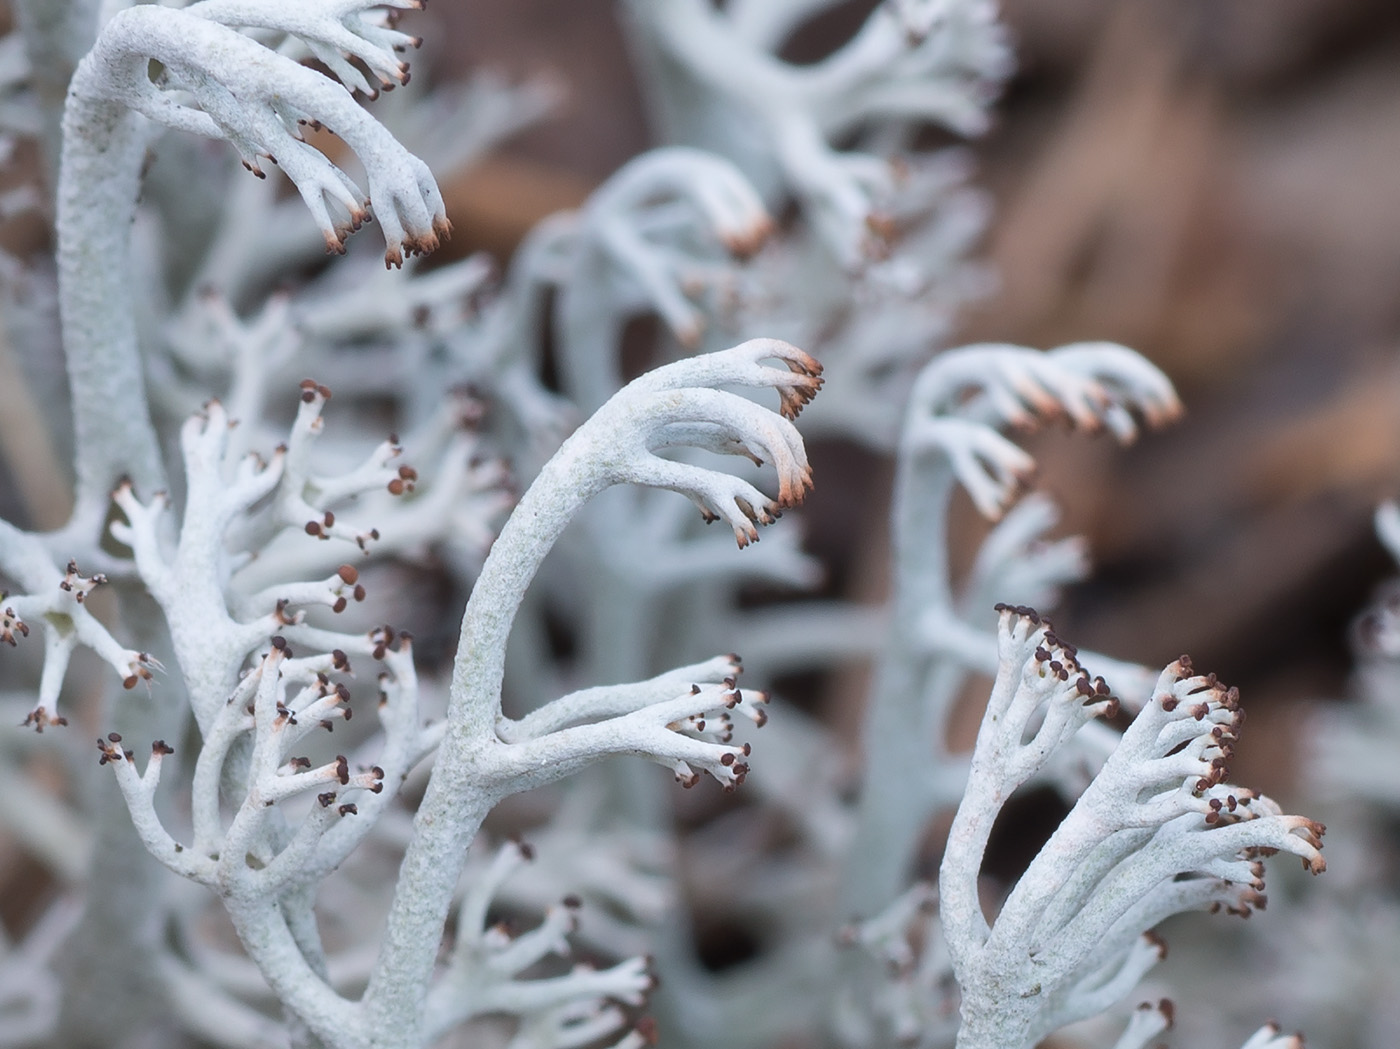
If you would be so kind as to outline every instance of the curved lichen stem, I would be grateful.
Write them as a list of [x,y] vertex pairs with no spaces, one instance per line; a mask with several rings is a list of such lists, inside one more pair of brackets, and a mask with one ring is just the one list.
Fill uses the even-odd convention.
[[[886,650],[879,662],[863,734],[867,751],[855,840],[843,872],[841,902],[848,916],[869,916],[885,908],[903,890],[931,806],[950,799],[930,797],[922,788],[930,781],[917,775],[932,762],[951,763],[943,735],[947,713],[968,675],[965,666],[951,659],[931,661],[914,625],[931,609],[941,609],[951,618],[954,611],[947,557],[947,521],[956,479],[947,457],[937,450],[917,447],[910,424],[901,441],[891,516],[892,563],[900,568]],[[913,404],[922,403],[916,383]]]
[[447,731],[438,749],[433,772],[415,822],[416,833],[404,859],[381,953],[365,997],[369,1030],[387,1039],[373,1044],[416,1044],[413,1040],[393,1041],[419,1022],[438,951],[438,933],[444,927],[467,850],[483,819],[498,800],[490,783],[480,780],[481,754],[499,743],[494,730],[504,677],[506,642],[524,594],[543,560],[577,510],[609,482],[583,466],[566,446],[543,470],[496,539],[465,610],[452,677]]
[[[790,422],[821,385],[819,364],[798,349],[773,340],[755,340],[733,349],[680,362],[646,374],[617,394],[563,444],[527,491],[491,549],[464,613],[452,678],[447,727],[400,872],[383,945],[363,1001],[373,1045],[420,1045],[422,1017],[441,937],[469,846],[489,810],[521,781],[502,748],[510,747],[497,733],[508,636],[528,586],[567,524],[589,499],[616,483],[637,483],[673,488],[700,504],[706,516],[727,518],[741,547],[757,537],[757,525],[770,522],[777,511],[800,500],[811,480],[800,438]],[[777,468],[780,494],[775,500],[729,474],[656,457],[654,449],[695,442],[722,450],[755,449]],[[785,418],[736,395],[717,391],[723,384],[776,388]],[[588,761],[608,752],[605,740],[586,748]],[[778,359],[786,368],[761,365],[763,359]],[[701,417],[710,420],[707,428],[695,428]]]
[[77,482],[75,520],[102,519],[110,492],[123,474],[146,492],[163,486],[164,473],[144,389],[129,267],[130,237],[148,140],[146,120],[119,103],[105,100],[89,86],[104,74],[95,53],[82,62],[74,76],[64,117],[64,132],[57,201],[57,221],[60,316],[73,404]]

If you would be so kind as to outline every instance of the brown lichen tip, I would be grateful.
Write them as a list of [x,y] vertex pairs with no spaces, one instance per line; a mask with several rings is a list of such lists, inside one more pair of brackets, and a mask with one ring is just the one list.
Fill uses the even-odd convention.
[[101,753],[99,764],[104,765],[121,760],[131,761],[132,752],[123,750],[120,746],[122,739],[121,734],[114,732],[109,732],[106,737],[97,739],[97,745]]
[[882,242],[887,245],[894,241],[898,233],[898,227],[892,216],[886,213],[877,211],[871,211],[866,214],[864,221],[867,230]]
[[724,247],[731,255],[740,260],[747,260],[758,252],[771,236],[776,228],[775,223],[765,215],[744,229],[729,232],[721,237]]
[[[17,646],[17,635],[27,637],[29,633],[29,627],[16,613],[12,607],[6,607],[0,615],[0,640],[13,647]],[[1,600],[4,595],[0,595]]]
[[633,1028],[642,1038],[646,1045],[653,1046],[657,1044],[659,1037],[659,1031],[655,1019],[649,1016],[644,1016],[637,1019]]
[[300,397],[303,402],[309,403],[314,400],[316,396],[317,382],[312,379],[308,378],[300,381],[299,388],[301,391]]
[[47,726],[67,727],[68,723],[66,717],[51,715],[45,706],[39,705],[26,716],[20,727],[33,727],[36,733],[42,733]]
[[1026,619],[1034,626],[1044,625],[1048,631],[1053,627],[1049,620],[1043,617],[1033,607],[1022,605],[1012,605],[999,601],[994,607],[995,612],[1009,614],[1017,617]]
[[795,420],[807,404],[811,402],[823,385],[822,366],[817,360],[799,349],[793,347],[781,357],[791,373],[798,377],[777,387],[780,400],[780,415],[790,420]]
[[[391,494],[396,496],[413,491],[418,477],[417,471],[413,467],[406,465],[401,465],[397,471],[397,475],[388,482],[387,489]],[[396,446],[398,441],[392,441]]]

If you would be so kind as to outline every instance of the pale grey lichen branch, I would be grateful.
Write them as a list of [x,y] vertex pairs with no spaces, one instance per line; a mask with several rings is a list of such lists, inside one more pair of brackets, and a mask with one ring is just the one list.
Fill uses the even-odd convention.
[[1268,1023],[1255,1032],[1241,1047],[1241,1049],[1303,1049],[1304,1044],[1303,1036],[1299,1033],[1283,1034],[1277,1024]]
[[0,596],[0,641],[15,647],[30,635],[32,623],[43,634],[44,658],[35,707],[24,721],[41,732],[45,726],[67,725],[67,718],[59,712],[59,698],[72,654],[80,645],[93,651],[117,673],[127,689],[152,678],[152,672],[161,668],[160,661],[148,653],[135,651],[123,646],[86,606],[88,596],[108,579],[100,573],[85,577],[74,560],[60,571],[41,537],[25,533],[0,519],[0,569],[27,592]]
[[[913,626],[936,644],[939,625],[948,629],[947,654],[987,670],[990,644],[964,644],[945,556],[948,503],[959,482],[985,517],[998,521],[1012,505],[1034,468],[1033,459],[999,432],[1008,426],[1028,429],[1061,419],[1091,433],[1107,428],[1123,443],[1136,437],[1139,418],[1149,426],[1163,425],[1180,414],[1180,404],[1167,377],[1137,354],[1116,344],[1074,344],[1045,352],[991,343],[942,353],[921,373],[914,386],[901,443],[894,517],[896,554],[901,568],[896,614],[906,630]],[[1000,586],[996,599],[1022,601],[1079,577],[1082,563],[1073,547],[1061,547],[1027,559],[1027,548],[1053,521],[1051,509],[1037,501],[991,535],[979,556],[968,593],[982,594]],[[978,617],[986,613],[969,599],[961,604]]]
[[[1156,1003],[1144,1002],[1135,1009],[1127,1026],[1120,1037],[1114,1044],[1113,1049],[1147,1049],[1158,1044],[1154,1040],[1173,1025],[1175,1016],[1175,1007],[1169,999],[1162,999]],[[1300,1033],[1285,1035],[1276,1023],[1270,1022],[1255,1031],[1239,1049],[1304,1049],[1304,1039]]]
[[1210,677],[1196,675],[1184,657],[1162,672],[1152,698],[1125,732],[1120,744],[1008,896],[994,923],[988,924],[979,896],[980,868],[993,821],[1007,799],[1091,718],[1117,709],[1101,678],[1089,681],[1072,646],[1062,643],[1032,609],[1002,608],[999,671],[974,753],[967,791],[955,817],[942,865],[940,893],[944,929],[963,994],[958,1049],[1027,1049],[1060,1026],[1102,1011],[1111,997],[1126,993],[1152,960],[1143,935],[1169,915],[1198,908],[1245,913],[1263,905],[1262,854],[1291,851],[1315,874],[1326,868],[1320,852],[1322,825],[1303,817],[1286,815],[1264,796],[1225,784],[1226,768],[1240,720],[1237,694]]
[[844,1046],[871,1047],[894,1043],[928,1049],[949,1044],[957,1028],[957,990],[946,945],[938,921],[937,889],[927,882],[918,882],[882,912],[869,919],[844,926],[837,933],[838,944],[849,951],[858,951],[877,964],[843,967],[843,977],[832,1012],[831,1027]]
[[[291,913],[278,902],[324,877],[360,842],[427,747],[417,708],[411,649],[405,640],[382,655],[390,670],[379,715],[385,734],[380,765],[353,769],[344,754],[318,767],[292,751],[307,735],[349,718],[349,690],[330,676],[349,669],[343,651],[296,659],[282,636],[274,636],[267,651],[227,698],[211,725],[195,763],[191,800],[193,839],[183,844],[166,829],[153,803],[168,745],[156,740],[144,773],[137,773],[133,755],[116,732],[99,741],[103,763],[112,765],[138,834],[148,851],[172,871],[215,890],[223,900],[244,947],[283,1002],[332,1045],[355,1045],[357,1009],[328,985],[306,943],[298,940]],[[316,795],[296,826],[290,826],[283,803],[309,793]],[[230,781],[244,784],[231,818],[224,817],[223,792]]]
[[54,962],[61,946],[79,925],[82,911],[81,901],[73,896],[63,896],[51,903],[22,938],[13,941],[0,926],[0,1018],[0,1045],[7,1048],[40,1044],[55,1029],[60,1008],[62,981]]
[[761,44],[738,13],[693,0],[629,4],[658,97],[656,103],[666,132],[734,154],[751,176],[769,181],[771,168],[799,200],[830,249],[846,266],[855,268],[888,252],[892,231],[885,210],[899,177],[894,165],[870,153],[835,149],[830,142],[868,125],[936,123],[963,134],[980,132],[986,125],[985,106],[1009,68],[1008,51],[992,4],[976,0],[961,3],[917,2],[879,5],[845,45],[819,62],[801,67],[778,58],[772,32],[795,28],[802,18],[770,18]]
[[[374,99],[380,90],[409,82],[408,66],[397,54],[421,45],[421,39],[396,30],[385,10],[422,10],[425,0],[323,0],[319,3],[291,9],[269,0],[202,0],[185,8],[205,18],[231,27],[267,30],[296,37],[341,83]],[[372,86],[351,60],[359,60],[378,81],[378,86]]]
[[579,214],[572,238],[572,256],[556,309],[564,350],[560,360],[566,392],[587,412],[601,405],[623,382],[617,355],[621,333],[631,313],[656,312],[684,348],[697,349],[707,324],[706,310],[696,301],[727,272],[729,258],[750,258],[776,228],[756,190],[729,160],[694,148],[671,147],[647,152],[621,168],[592,195]]
[[[58,219],[61,310],[73,392],[78,449],[79,519],[99,519],[109,491],[122,474],[144,488],[160,487],[162,473],[144,395],[127,266],[113,263],[130,256],[129,232],[153,124],[229,140],[256,173],[260,158],[273,157],[297,186],[331,249],[341,251],[346,235],[368,217],[367,201],[346,175],[301,137],[300,123],[316,121],[332,128],[364,162],[375,210],[386,239],[386,263],[401,264],[404,252],[430,251],[449,230],[437,185],[425,166],[405,150],[333,80],[276,53],[218,19],[221,12],[289,33],[302,29],[318,38],[339,39],[353,11],[373,5],[322,4],[292,13],[253,2],[200,5],[186,11],[143,5],[118,12],[104,25],[96,43],[73,76],[64,119],[64,153],[58,193]],[[373,48],[407,43],[356,20],[374,42],[361,58],[374,57]],[[160,83],[150,79],[153,61],[162,69]]]
[[[1358,701],[1352,705],[1322,708],[1313,714],[1305,738],[1311,778],[1330,799],[1363,799],[1380,809],[1393,810],[1400,805],[1400,776],[1389,756],[1400,733],[1400,692],[1395,685],[1400,679],[1400,587],[1393,578],[1382,584],[1370,605],[1351,627],[1351,646],[1357,662]],[[1392,558],[1400,562],[1400,507],[1388,501],[1377,508],[1374,518],[1375,533]]]
[[[902,890],[924,827],[937,809],[953,807],[962,795],[967,759],[950,751],[946,729],[952,706],[969,672],[995,673],[998,645],[987,621],[994,602],[1054,599],[1064,585],[1081,578],[1086,567],[1082,546],[1074,541],[1042,542],[1057,513],[1043,497],[1016,503],[1035,466],[1032,457],[1000,432],[1007,427],[1031,428],[1062,419],[1089,433],[1109,429],[1123,442],[1136,436],[1138,420],[1153,426],[1170,421],[1181,409],[1167,376],[1131,350],[1110,343],[1074,344],[1047,352],[1000,344],[975,345],[942,353],[926,366],[913,383],[899,445],[892,522],[895,581],[891,622],[865,721],[869,752],[862,786],[856,845],[845,872],[842,903],[857,915],[889,904]],[[949,518],[954,492],[960,484],[983,515],[999,522],[982,544],[971,577],[955,589],[949,564]],[[1151,673],[1113,661],[1120,688],[1135,706],[1150,689]]]
[[[337,82],[272,51],[231,27],[247,23],[294,34],[307,33],[309,41],[359,39],[329,8],[348,5],[319,4],[319,10],[293,11],[263,3],[214,0],[181,11],[136,7],[111,19],[74,80],[73,94],[95,112],[120,106],[165,126],[230,141],[252,172],[262,174],[260,160],[273,160],[293,181],[324,235],[328,249],[340,252],[349,233],[369,217],[368,204],[372,201],[385,239],[387,264],[401,265],[404,253],[431,252],[450,230],[437,187],[428,169],[353,101],[348,91]],[[322,153],[302,138],[302,126],[323,124],[341,137],[363,162],[369,183],[368,198]],[[367,40],[351,54],[375,68],[382,46]],[[404,47],[411,39],[394,31],[376,30],[361,20],[358,31],[391,34],[394,47]],[[147,65],[153,59],[163,64],[166,81],[151,81]],[[392,79],[407,76],[402,64],[380,74]],[[357,86],[361,76],[354,72],[350,86]],[[356,3],[348,6],[363,9],[376,4]]]
[[[438,941],[468,846],[486,813],[503,793],[536,780],[529,767],[516,766],[510,752],[537,743],[508,744],[499,733],[507,635],[527,586],[569,520],[589,498],[612,485],[630,482],[672,487],[730,524],[741,547],[757,537],[757,527],[802,498],[811,482],[804,449],[791,422],[820,387],[820,366],[802,351],[774,340],[755,340],[732,349],[675,363],[644,375],[620,391],[563,445],[524,495],[491,551],[466,608],[454,669],[448,726],[404,862],[382,952],[364,1000],[374,1030],[418,1031]],[[625,746],[666,760],[702,763],[712,755],[720,774],[735,777],[738,758],[722,744],[707,741],[696,717],[743,701],[729,685],[716,695],[699,686],[699,693],[662,701],[616,718]],[[778,474],[778,496],[770,497],[747,482],[712,469],[661,459],[656,452],[684,440],[727,453],[741,449],[773,463]],[[618,749],[617,736],[589,725],[560,729],[567,765],[576,766]],[[782,416],[718,388],[726,385],[777,390]],[[551,761],[548,747],[537,758]]]
[[621,1031],[626,1023],[622,1012],[606,1007],[609,1001],[639,1006],[655,983],[645,958],[634,957],[601,972],[581,966],[561,977],[522,980],[519,976],[548,957],[570,958],[570,938],[577,928],[579,901],[572,897],[548,908],[539,926],[514,936],[501,926],[488,924],[487,913],[492,900],[520,867],[534,859],[533,847],[519,843],[502,845],[488,869],[475,879],[459,903],[455,931],[455,942],[444,970],[427,999],[425,1029],[431,1040],[474,1016],[503,1011],[523,1016],[523,1023],[566,1007],[574,1023],[587,1023],[595,1038]]
[[1175,1006],[1169,999],[1162,999],[1157,1002],[1143,1002],[1133,1012],[1123,1032],[1114,1044],[1113,1049],[1147,1049],[1152,1040],[1173,1026]]

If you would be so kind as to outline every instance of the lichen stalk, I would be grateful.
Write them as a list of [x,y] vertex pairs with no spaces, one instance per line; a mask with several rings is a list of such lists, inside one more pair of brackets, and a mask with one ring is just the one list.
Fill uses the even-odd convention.
[[121,104],[106,100],[96,86],[106,74],[99,49],[82,61],[73,79],[64,120],[64,138],[58,188],[57,218],[60,315],[72,394],[77,478],[76,520],[100,522],[111,489],[123,474],[147,492],[163,484],[163,471],[147,404],[133,305],[135,297],[130,267],[120,262],[130,257],[130,228],[134,219],[148,139],[146,120]]

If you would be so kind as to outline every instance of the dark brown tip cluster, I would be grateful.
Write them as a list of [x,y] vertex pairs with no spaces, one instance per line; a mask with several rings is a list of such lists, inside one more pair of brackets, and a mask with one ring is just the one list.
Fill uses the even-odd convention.
[[730,254],[741,260],[749,259],[759,251],[776,230],[774,222],[766,215],[742,231],[731,232],[722,237],[723,244]]
[[139,652],[135,663],[131,665],[132,672],[123,678],[123,688],[128,691],[134,688],[141,681],[150,682],[153,678],[151,658],[148,653]]
[[1223,798],[1211,798],[1208,804],[1209,810],[1204,818],[1208,825],[1227,825],[1252,818],[1253,814],[1248,807],[1255,797],[1252,791],[1240,787]]
[[394,648],[398,651],[406,651],[412,643],[412,635],[406,631],[397,632],[387,624],[369,631],[369,638],[374,647],[372,654],[376,660],[383,660],[390,648]]
[[[1211,914],[1222,913],[1246,919],[1250,918],[1255,910],[1262,911],[1267,908],[1267,897],[1257,888],[1251,887],[1240,891],[1233,904],[1220,901],[1212,903],[1210,910]],[[1263,883],[1261,878],[1256,884],[1261,888]]]
[[[17,644],[17,635],[27,637],[29,633],[29,627],[16,613],[12,607],[5,607],[0,616],[0,641],[8,644],[14,648]],[[0,595],[2,601],[4,595]]]
[[1051,621],[1029,606],[999,603],[993,607],[1000,614],[1009,614],[1025,619],[1034,627],[1044,629],[1042,642],[1034,650],[1033,659],[1043,666],[1061,682],[1067,683],[1073,680],[1073,687],[1086,706],[1104,704],[1099,716],[1114,718],[1120,710],[1120,702],[1112,693],[1106,681],[1100,676],[1091,678],[1077,661],[1078,648],[1055,634]]
[[320,521],[314,520],[308,521],[304,528],[306,534],[322,540],[328,540],[332,537],[329,530],[335,525],[335,513],[326,509]]
[[106,576],[100,573],[88,578],[84,577],[80,574],[76,560],[71,560],[67,563],[65,576],[58,584],[60,590],[73,594],[75,600],[80,604],[84,603],[87,596],[98,586],[104,584],[108,581]]
[[789,420],[795,420],[804,408],[816,395],[823,385],[822,366],[817,360],[804,352],[795,348],[792,353],[781,358],[797,378],[779,387],[780,413]]
[[[344,586],[352,587],[350,595],[357,603],[363,601],[366,596],[366,591],[363,585],[358,582],[359,574],[357,569],[348,564],[342,564],[337,570],[336,574]],[[331,605],[332,611],[337,614],[344,611],[348,604],[347,598],[342,592]],[[281,602],[279,602],[279,613],[281,608]]]
[[[1184,655],[1166,669],[1176,678],[1171,687],[1154,695],[1154,700],[1164,712],[1173,713],[1204,723],[1214,712],[1225,711],[1229,717],[1223,722],[1214,724],[1208,729],[1215,755],[1211,759],[1209,772],[1196,780],[1192,788],[1198,796],[1227,780],[1229,773],[1228,764],[1245,718],[1237,688],[1224,685],[1215,674],[1196,675],[1190,658]],[[1207,822],[1213,824],[1227,819],[1235,810],[1236,801],[1246,804],[1254,796],[1246,791],[1238,791],[1238,800],[1234,794],[1226,799],[1212,799],[1212,812],[1207,815]]]
[[133,757],[133,751],[121,748],[122,737],[119,733],[111,732],[106,737],[97,739],[97,745],[101,755],[98,765],[104,765],[122,760],[131,761]]
[[1147,1012],[1156,1011],[1162,1015],[1169,1029],[1174,1025],[1175,1009],[1174,1003],[1170,999],[1164,998],[1155,1003],[1147,1002],[1141,1003],[1136,1009],[1141,1012]]
[[[720,758],[720,763],[729,769],[733,778],[722,785],[722,790],[726,793],[733,793],[745,780],[750,769],[747,762],[739,761],[733,753],[727,753]],[[746,758],[752,750],[747,743],[742,747],[743,754]]]
[[66,717],[51,715],[45,706],[39,705],[26,716],[20,727],[33,727],[36,733],[42,733],[47,726],[66,727],[68,723]]
[[416,470],[412,466],[403,465],[398,468],[397,476],[388,482],[387,489],[391,494],[397,496],[413,491],[418,477]]
[[318,397],[323,401],[329,400],[332,396],[332,391],[326,386],[308,378],[301,381],[299,387],[301,391],[300,396],[301,401],[305,403],[313,403]]
[[[347,721],[351,719],[353,713],[349,706],[351,695],[349,690],[345,684],[338,682],[332,685],[329,678],[323,673],[318,673],[317,678],[317,687],[318,699],[323,699],[335,695],[335,703],[331,705],[331,711],[339,713],[342,718]],[[333,731],[333,720],[327,716],[318,723],[329,731]],[[294,766],[297,759],[293,759]]]
[[[1309,819],[1302,819],[1294,829],[1300,832],[1300,836],[1317,850],[1322,848],[1322,838],[1326,832],[1325,824]],[[1303,868],[1313,875],[1320,874],[1326,870],[1326,861],[1318,852],[1313,855],[1302,857]]]
[[1003,602],[999,602],[994,605],[994,610],[999,613],[1009,613],[1029,620],[1033,626],[1038,626],[1044,623],[1048,628],[1051,624],[1048,619],[1043,618],[1033,607],[1022,605],[1013,605]]
[[[370,220],[369,203],[368,199],[362,197],[357,205],[350,210],[348,220],[336,221],[330,230],[322,231],[327,254],[346,255],[346,242],[350,236]],[[314,120],[307,121],[301,120],[297,123],[314,131],[320,131],[325,126]]]
[[401,268],[406,257],[430,254],[452,235],[452,225],[445,216],[434,216],[430,232],[418,234],[408,233],[399,244],[391,244],[386,248],[385,259],[386,268]]

